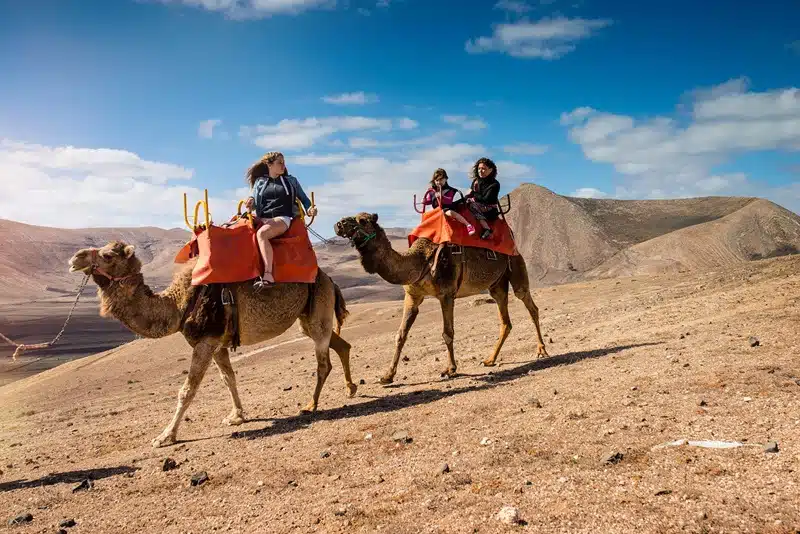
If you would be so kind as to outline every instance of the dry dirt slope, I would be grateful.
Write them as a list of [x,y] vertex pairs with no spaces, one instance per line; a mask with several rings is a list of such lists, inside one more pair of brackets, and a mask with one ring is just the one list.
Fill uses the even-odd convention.
[[[444,363],[437,303],[426,300],[407,344],[398,384],[385,388],[374,383],[391,356],[400,303],[358,304],[343,333],[353,344],[354,377],[367,379],[355,399],[345,400],[340,366],[335,363],[314,422],[292,416],[309,394],[314,378],[310,342],[303,340],[253,354],[239,353],[234,362],[245,407],[252,421],[234,430],[220,425],[230,402],[220,379],[211,371],[181,428],[180,445],[153,451],[148,443],[170,419],[190,350],[179,337],[137,341],[116,350],[82,359],[0,388],[0,508],[8,518],[31,512],[33,521],[14,532],[55,532],[60,521],[73,518],[78,525],[69,532],[458,532],[749,532],[787,534],[800,529],[800,381],[797,328],[800,317],[800,255],[740,264],[726,271],[593,281],[542,289],[536,294],[552,358],[533,361],[535,335],[520,303],[515,300],[510,313],[515,326],[495,370],[477,366],[493,345],[497,328],[495,307],[460,299],[457,307],[456,348],[462,376],[445,382],[436,378]],[[747,446],[722,451],[688,447],[652,449],[660,443],[681,438],[738,440]],[[503,526],[492,517],[504,505],[516,506],[528,527]],[[210,481],[191,488],[191,474],[205,470]],[[96,479],[90,491],[72,491],[88,476]],[[167,456],[176,460],[179,468],[164,473],[161,467]],[[400,444],[391,437],[405,431],[413,441]],[[777,441],[778,453],[763,452],[767,441]],[[603,461],[614,453],[623,454],[618,464]],[[750,335],[759,336],[760,346],[750,347]]]
[[764,199],[732,197],[710,197],[668,200],[612,200],[565,197],[533,184],[524,184],[511,193],[512,209],[507,217],[517,237],[520,250],[526,259],[531,277],[544,284],[623,274],[642,274],[690,269],[723,268],[754,259],[800,252],[800,216]]

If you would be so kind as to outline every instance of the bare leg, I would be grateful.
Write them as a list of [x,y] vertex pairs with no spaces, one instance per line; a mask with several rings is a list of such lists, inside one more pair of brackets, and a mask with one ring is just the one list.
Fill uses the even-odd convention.
[[500,283],[490,288],[490,294],[497,303],[501,323],[500,328],[500,334],[492,355],[482,363],[486,366],[494,366],[501,349],[511,330],[512,326],[508,310],[508,281],[504,278]]
[[228,349],[223,347],[213,354],[213,359],[218,368],[220,376],[227,387],[230,394],[233,406],[231,413],[223,420],[224,423],[233,426],[243,424],[245,420],[243,409],[237,388],[235,374],[230,361]]
[[330,347],[339,355],[343,368],[346,385],[348,389],[348,396],[352,398],[355,396],[358,387],[352,382],[349,356],[351,345],[339,336],[337,332],[331,334]]
[[443,295],[440,299],[443,321],[443,338],[448,351],[448,367],[440,375],[451,377],[455,376],[457,367],[454,356],[453,342],[454,338],[454,297],[450,295]]
[[388,384],[392,383],[397,370],[402,350],[407,338],[409,331],[413,325],[419,311],[419,306],[425,297],[406,293],[404,300],[404,309],[400,327],[396,337],[396,348],[392,363],[390,368],[380,380],[380,384]]
[[263,279],[269,282],[275,282],[272,275],[273,257],[273,252],[270,239],[285,233],[288,228],[283,221],[276,219],[263,219],[264,223],[258,230],[256,235],[259,248],[264,264],[264,270]]
[[201,341],[194,348],[189,373],[179,392],[177,406],[172,420],[158,437],[152,441],[153,447],[159,447],[175,443],[178,427],[189,405],[196,394],[205,373],[211,361],[213,353],[216,349],[216,340],[209,339]]
[[466,227],[469,223],[468,222],[463,216],[456,212],[451,210],[446,210],[445,214],[448,218],[452,218],[454,219]]

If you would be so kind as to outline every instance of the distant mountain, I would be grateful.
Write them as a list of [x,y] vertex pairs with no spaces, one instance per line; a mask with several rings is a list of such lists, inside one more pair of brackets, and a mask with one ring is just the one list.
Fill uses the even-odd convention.
[[[800,217],[773,203],[759,198],[711,197],[671,200],[613,200],[566,197],[534,184],[524,184],[511,192],[512,210],[507,216],[521,252],[526,259],[531,279],[536,286],[602,277],[721,268],[750,260],[797,253],[800,249]],[[45,298],[73,291],[80,278],[68,272],[67,261],[79,248],[102,245],[116,238],[134,244],[148,282],[155,291],[169,284],[174,267],[173,256],[191,235],[186,229],[120,228],[62,229],[29,225],[0,219],[0,301],[22,301]],[[334,238],[328,243],[315,246],[320,264],[342,288],[346,298],[353,302],[401,299],[403,294],[402,287],[389,284],[376,275],[364,273],[357,253],[346,240]],[[408,229],[390,227],[387,232],[396,250],[406,251]]]

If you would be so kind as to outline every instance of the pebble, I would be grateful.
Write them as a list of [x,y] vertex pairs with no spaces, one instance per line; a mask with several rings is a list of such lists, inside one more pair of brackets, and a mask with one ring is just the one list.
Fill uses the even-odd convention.
[[519,510],[512,506],[505,506],[496,514],[495,518],[502,523],[509,525],[515,525],[520,523],[520,517]]
[[411,443],[413,440],[413,438],[409,436],[407,432],[403,431],[399,431],[392,435],[392,440],[399,443]]
[[60,527],[65,528],[69,528],[73,527],[77,524],[74,519],[69,519],[62,521],[59,525]]
[[605,464],[616,464],[620,462],[624,458],[624,454],[620,452],[615,451],[604,457],[603,462]]
[[163,463],[162,466],[162,471],[166,472],[177,468],[177,464],[175,460],[171,458],[166,458]]
[[373,439],[373,434],[371,433],[367,433],[364,438],[365,441],[369,441]]
[[779,452],[778,442],[772,441],[766,444],[764,448],[764,452],[767,453],[775,453]]
[[748,339],[749,346],[751,347],[755,347],[760,346],[760,340],[756,337],[751,335]]
[[492,440],[487,437],[485,437],[481,439],[480,444],[482,446],[487,446],[491,444],[492,442]]
[[75,493],[79,491],[83,491],[91,489],[94,485],[93,481],[89,479],[85,479],[79,484],[73,488],[72,492]]
[[529,405],[534,407],[537,408],[542,408],[541,402],[540,402],[538,398],[534,397],[531,397],[528,402]]
[[450,472],[450,468],[449,464],[445,463],[442,463],[438,469],[438,474],[444,474]]
[[8,526],[21,525],[19,524],[29,523],[33,521],[33,516],[29,513],[25,513],[27,514],[22,514],[8,521]]
[[330,451],[326,450],[320,453],[320,458],[324,459],[330,457],[331,455]]
[[204,471],[193,474],[191,478],[191,486],[198,486],[203,484],[209,480],[209,478],[206,472]]

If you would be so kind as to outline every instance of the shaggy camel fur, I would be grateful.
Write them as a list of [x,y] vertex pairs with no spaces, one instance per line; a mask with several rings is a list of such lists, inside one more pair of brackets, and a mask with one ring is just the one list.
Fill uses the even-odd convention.
[[[134,255],[134,246],[114,240],[101,248],[80,249],[69,261],[70,271],[92,274],[101,301],[100,316],[112,316],[143,337],[158,338],[181,332],[193,349],[189,373],[179,392],[177,407],[171,422],[152,443],[154,447],[175,443],[179,424],[197,391],[210,362],[214,361],[231,396],[233,409],[224,422],[230,425],[243,424],[245,418],[228,352],[234,334],[227,325],[231,315],[230,307],[222,304],[220,285],[209,285],[207,291],[197,294],[202,287],[191,285],[192,261],[176,274],[170,286],[160,293],[154,294],[144,282],[141,272],[141,261]],[[329,347],[337,352],[341,360],[349,395],[354,397],[357,387],[352,381],[349,362],[350,345],[332,330],[334,314],[339,328],[348,313],[340,288],[320,269],[315,284],[282,283],[258,294],[254,293],[251,282],[228,284],[238,308],[240,344],[245,346],[262,342],[282,334],[299,318],[301,331],[314,341],[317,361],[317,380],[312,399],[302,412],[312,412],[316,410],[322,388],[331,370]]]
[[417,239],[406,253],[401,254],[394,250],[384,231],[377,223],[378,214],[361,213],[355,216],[343,218],[333,226],[337,235],[348,239],[361,255],[361,263],[367,273],[376,273],[391,284],[403,284],[405,290],[404,311],[397,337],[395,354],[390,368],[380,380],[383,384],[391,383],[396,373],[402,349],[425,296],[433,296],[440,301],[443,318],[443,336],[448,352],[448,367],[442,372],[442,376],[454,376],[457,368],[453,350],[454,328],[454,299],[479,293],[488,289],[497,304],[501,323],[500,334],[492,355],[482,362],[487,366],[494,366],[498,355],[512,327],[508,311],[509,282],[516,296],[525,304],[535,325],[538,339],[537,356],[547,356],[539,322],[539,312],[531,296],[526,265],[522,255],[508,256],[499,253],[490,259],[486,249],[463,246],[460,254],[454,254],[450,247],[442,246],[434,274],[432,269],[438,245],[425,238]]

